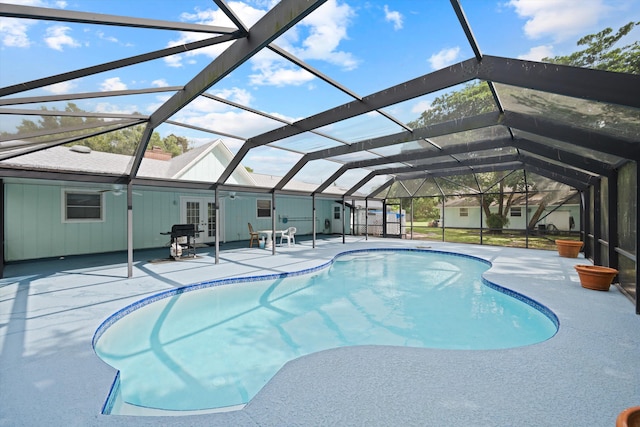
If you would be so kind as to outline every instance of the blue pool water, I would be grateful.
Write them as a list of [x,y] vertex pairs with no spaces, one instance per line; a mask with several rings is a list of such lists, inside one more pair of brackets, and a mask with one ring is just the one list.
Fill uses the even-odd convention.
[[140,303],[115,314],[100,327],[94,340],[95,350],[102,359],[120,371],[120,399],[129,404],[144,407],[183,411],[225,407],[247,403],[276,373],[286,362],[300,356],[335,347],[374,344],[463,350],[508,348],[529,345],[549,339],[557,332],[557,321],[551,312],[524,297],[483,281],[481,274],[489,268],[489,264],[475,258],[431,251],[352,251],[336,258],[331,266],[309,274],[214,286],[225,283],[217,282],[179,290]]

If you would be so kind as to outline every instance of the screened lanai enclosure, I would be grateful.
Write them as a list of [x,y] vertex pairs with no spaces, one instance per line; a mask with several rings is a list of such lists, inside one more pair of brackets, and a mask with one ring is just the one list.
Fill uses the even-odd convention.
[[[640,313],[638,286],[638,161],[640,157],[640,77],[636,73],[513,58],[500,51],[483,50],[485,34],[509,30],[474,18],[478,5],[473,1],[410,2],[424,16],[423,31],[438,27],[452,45],[463,45],[467,58],[410,75],[403,62],[384,58],[403,46],[403,39],[378,36],[374,23],[366,32],[366,50],[380,52],[375,73],[360,78],[356,68],[348,79],[334,78],[335,62],[318,60],[302,41],[317,37],[331,44],[332,28],[323,34],[322,18],[351,2],[315,0],[283,0],[268,7],[262,3],[249,13],[234,2],[201,0],[198,11],[209,10],[218,20],[165,15],[162,4],[144,2],[144,13],[132,14],[125,2],[91,2],[84,11],[0,3],[0,17],[18,26],[77,34],[91,32],[123,44],[116,52],[93,47],[78,59],[65,59],[73,49],[70,42],[32,68],[29,56],[11,49],[2,49],[0,92],[0,171],[2,199],[2,265],[11,261],[126,250],[130,275],[134,249],[164,245],[160,234],[176,223],[198,221],[218,254],[220,241],[248,240],[247,222],[272,231],[291,225],[314,239],[321,234],[353,234],[401,238],[449,240],[455,230],[465,230],[470,243],[487,244],[492,237],[518,235],[518,246],[532,247],[537,238],[551,242],[559,236],[584,240],[584,254],[595,263],[620,270],[616,280]],[[264,87],[257,77],[277,79],[280,72],[296,76],[303,84],[276,90],[263,109],[249,90]],[[175,81],[171,70],[189,65],[192,73],[182,81]],[[432,52],[405,52],[407,64]],[[447,111],[433,109],[434,99],[449,100]],[[429,14],[435,3],[447,5],[444,14]],[[119,77],[124,71],[136,76],[125,84]],[[246,125],[236,132],[228,123],[238,120]],[[333,59],[351,56],[335,48]]]

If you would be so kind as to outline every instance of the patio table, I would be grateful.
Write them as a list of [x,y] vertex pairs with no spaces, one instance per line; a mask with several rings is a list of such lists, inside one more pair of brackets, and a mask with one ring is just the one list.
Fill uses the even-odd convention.
[[273,230],[259,230],[258,232],[261,236],[264,235],[266,239],[265,240],[265,248],[271,248],[274,241],[273,238],[275,237],[277,240],[278,235],[282,236],[282,234],[287,231],[285,230],[275,230],[275,235],[273,235]]

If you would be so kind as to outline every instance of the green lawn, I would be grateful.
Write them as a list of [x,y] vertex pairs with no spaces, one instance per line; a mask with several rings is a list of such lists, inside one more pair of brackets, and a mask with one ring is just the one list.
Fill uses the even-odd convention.
[[[518,247],[526,247],[526,237],[524,231],[517,230],[504,230],[500,233],[493,233],[488,230],[484,230],[482,234],[482,244],[499,246]],[[560,233],[540,235],[530,234],[528,239],[529,243],[527,247],[539,249],[556,250],[555,239],[575,240],[579,240],[579,235],[576,233]],[[480,229],[458,229],[446,228],[444,239],[447,242],[481,244]],[[442,241],[442,228],[436,227],[428,227],[426,222],[413,222],[413,240],[433,240]],[[411,230],[407,224],[407,238],[411,237]]]

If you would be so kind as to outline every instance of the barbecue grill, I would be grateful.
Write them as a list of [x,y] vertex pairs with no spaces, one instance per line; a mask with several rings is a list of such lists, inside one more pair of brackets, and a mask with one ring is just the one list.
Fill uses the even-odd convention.
[[[160,234],[171,236],[171,246],[177,249],[180,245],[182,256],[196,256],[195,243],[195,234],[202,230],[196,230],[196,224],[174,224],[172,227],[170,232],[165,232]],[[179,258],[177,251],[174,257],[175,259]]]

